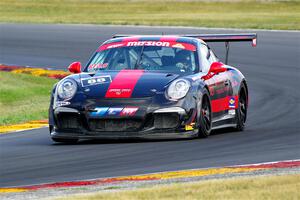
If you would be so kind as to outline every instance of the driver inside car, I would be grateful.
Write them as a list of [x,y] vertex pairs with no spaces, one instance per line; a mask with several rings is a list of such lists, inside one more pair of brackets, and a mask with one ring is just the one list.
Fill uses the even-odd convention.
[[182,72],[185,72],[192,71],[192,66],[190,52],[185,50],[180,50],[182,51],[177,52],[175,56],[176,63],[176,67]]

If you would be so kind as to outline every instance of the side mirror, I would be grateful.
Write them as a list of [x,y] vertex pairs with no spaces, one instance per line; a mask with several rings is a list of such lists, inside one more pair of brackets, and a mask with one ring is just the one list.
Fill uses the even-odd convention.
[[224,65],[223,63],[219,62],[213,62],[210,67],[209,73],[217,74],[223,72],[227,71],[227,68],[223,67]]
[[68,68],[68,70],[72,73],[76,73],[74,74],[79,73],[81,72],[81,63],[79,62],[74,62],[70,64]]
[[202,79],[207,80],[211,78],[215,75],[219,73],[227,71],[227,68],[223,67],[224,65],[223,63],[219,62],[213,62],[210,67],[209,71],[206,75],[201,77]]

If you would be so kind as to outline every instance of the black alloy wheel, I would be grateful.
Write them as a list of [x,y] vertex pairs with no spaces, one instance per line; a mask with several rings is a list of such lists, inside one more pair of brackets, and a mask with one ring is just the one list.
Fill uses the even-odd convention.
[[201,137],[208,137],[210,134],[212,126],[212,117],[211,106],[208,92],[206,90],[205,93],[203,95],[200,112],[199,120],[199,129],[198,136]]
[[243,131],[245,126],[245,124],[247,117],[247,105],[248,107],[247,99],[247,95],[246,90],[244,84],[242,84],[240,88],[239,97],[239,105],[237,111],[237,117],[236,115],[237,121],[236,130],[239,131]]

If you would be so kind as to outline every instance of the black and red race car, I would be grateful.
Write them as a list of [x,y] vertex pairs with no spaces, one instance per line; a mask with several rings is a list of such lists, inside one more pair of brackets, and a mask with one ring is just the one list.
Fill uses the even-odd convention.
[[[245,78],[239,70],[227,64],[229,46],[229,42],[244,41],[251,41],[254,47],[256,43],[257,34],[209,34],[211,35],[159,36],[154,35],[142,36],[117,36],[105,42],[98,48],[83,70],[79,62],[72,63],[69,67],[69,71],[75,73],[64,78],[55,85],[52,92],[49,113],[49,125],[51,138],[56,142],[76,142],[80,139],[107,138],[177,138],[206,137],[210,134],[212,129],[231,127],[239,131],[243,130],[247,117],[248,95],[248,87]],[[219,61],[206,42],[225,42],[227,51],[225,64]]]

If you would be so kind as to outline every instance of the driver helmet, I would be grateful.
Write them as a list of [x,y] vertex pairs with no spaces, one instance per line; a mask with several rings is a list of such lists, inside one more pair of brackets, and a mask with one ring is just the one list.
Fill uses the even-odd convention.
[[180,50],[182,51],[177,52],[175,56],[176,64],[176,66],[180,68],[182,70],[186,71],[191,69],[191,61],[190,52],[185,50]]

